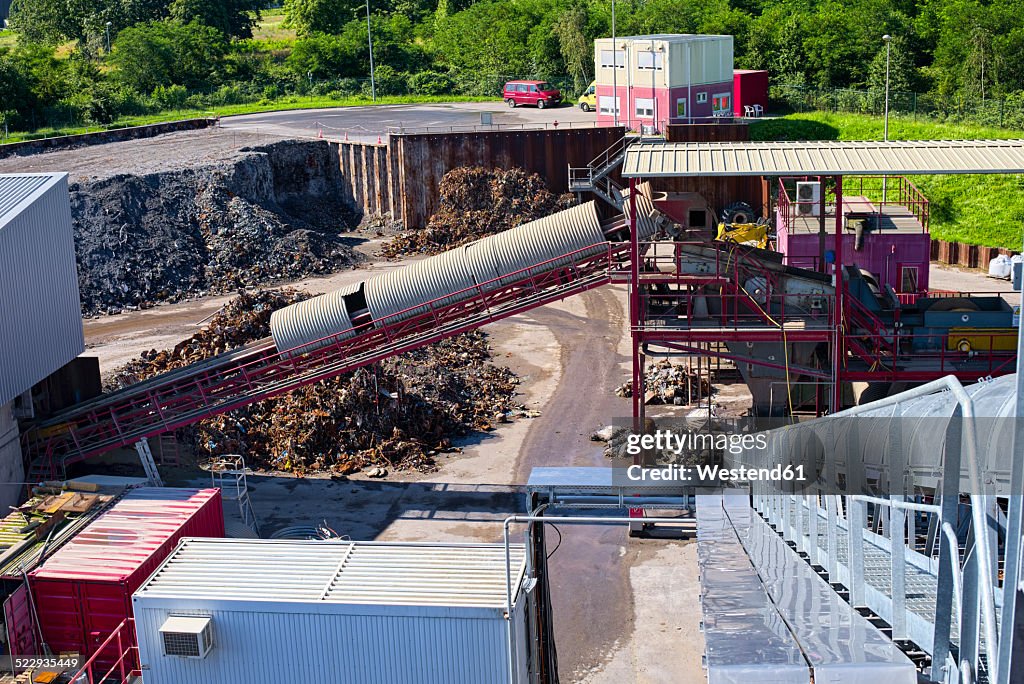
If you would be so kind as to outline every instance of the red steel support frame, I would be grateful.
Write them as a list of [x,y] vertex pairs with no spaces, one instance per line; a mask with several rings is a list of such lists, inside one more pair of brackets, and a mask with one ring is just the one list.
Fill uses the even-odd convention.
[[835,176],[836,229],[835,238],[835,258],[834,262],[835,276],[836,309],[835,334],[833,349],[833,398],[832,409],[834,413],[842,410],[842,377],[843,355],[845,347],[843,343],[845,320],[845,309],[844,304],[845,296],[842,266],[843,260],[843,239],[842,176]]
[[630,303],[630,323],[631,331],[633,386],[632,398],[633,408],[633,432],[639,434],[642,430],[645,419],[644,400],[645,389],[644,384],[644,360],[641,347],[642,337],[639,329],[641,315],[639,238],[636,226],[636,179],[629,179],[630,204],[629,228],[630,236],[630,261],[631,277],[629,289]]

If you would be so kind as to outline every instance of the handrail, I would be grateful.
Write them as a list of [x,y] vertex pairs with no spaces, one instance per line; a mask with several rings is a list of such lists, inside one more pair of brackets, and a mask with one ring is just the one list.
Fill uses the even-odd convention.
[[[133,642],[134,636],[130,635],[128,648],[124,648],[122,640],[122,632],[134,624],[134,618],[126,618],[110,634],[71,678],[71,682],[79,683],[83,681],[87,684],[102,684],[109,681],[115,670],[119,670],[121,677],[118,684],[126,684],[131,677],[142,674],[137,665],[137,657],[138,647]],[[118,655],[113,665],[102,675],[97,678],[94,674],[94,670],[101,655],[116,639],[118,646]],[[136,658],[125,662],[132,653],[136,653]]]

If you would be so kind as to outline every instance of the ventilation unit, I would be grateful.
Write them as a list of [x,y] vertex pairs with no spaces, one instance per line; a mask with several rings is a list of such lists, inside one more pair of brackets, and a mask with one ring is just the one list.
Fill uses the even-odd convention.
[[162,638],[164,655],[203,659],[212,648],[212,622],[209,617],[179,616],[169,616],[159,630]]
[[802,216],[820,216],[821,212],[821,182],[798,182],[796,186],[797,213]]

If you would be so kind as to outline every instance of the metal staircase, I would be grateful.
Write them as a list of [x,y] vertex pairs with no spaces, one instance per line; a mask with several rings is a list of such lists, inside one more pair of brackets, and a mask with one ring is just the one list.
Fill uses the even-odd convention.
[[619,140],[593,160],[585,167],[569,167],[569,191],[574,193],[591,192],[618,210],[622,210],[624,205],[623,200],[622,187],[611,178],[611,174],[621,165],[624,160],[627,148],[635,142],[642,140],[640,136],[631,136],[627,135]]
[[64,478],[67,466],[79,461],[263,400],[425,345],[606,284],[628,253],[629,244],[608,242],[599,254],[593,254],[592,246],[472,287],[468,298],[451,304],[453,292],[426,304],[427,311],[405,319],[403,311],[354,336],[345,338],[351,331],[336,334],[329,345],[312,352],[290,357],[280,354],[269,338],[200,363],[161,375],[72,408],[26,434],[24,444],[30,463],[29,480]]

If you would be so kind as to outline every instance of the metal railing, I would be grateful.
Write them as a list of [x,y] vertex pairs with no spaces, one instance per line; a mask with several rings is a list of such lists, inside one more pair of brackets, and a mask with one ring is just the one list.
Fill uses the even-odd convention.
[[[900,394],[795,427],[790,439],[777,441],[778,449],[789,450],[805,428],[820,438],[843,439],[853,455],[844,459],[843,473],[827,458],[820,474],[797,494],[760,481],[752,484],[755,508],[814,565],[822,568],[831,584],[846,587],[851,605],[866,607],[891,625],[895,642],[910,640],[932,657],[931,680],[954,682],[964,667],[975,682],[982,671],[996,681],[997,626],[995,557],[997,550],[989,526],[995,503],[993,497],[977,494],[982,488],[973,399],[955,378],[948,376]],[[867,482],[869,466],[856,453],[868,445],[849,445],[850,435],[831,432],[832,421],[891,409],[890,440],[894,440],[885,464],[890,482],[901,482],[913,454],[903,451],[904,437],[903,406],[906,402],[942,392],[950,392],[952,410],[939,478],[932,496],[938,503],[906,499],[904,495],[867,496],[857,492]],[[923,516],[924,527],[938,539],[938,550],[930,540],[922,554],[907,537],[920,522],[907,512]],[[737,457],[738,461],[754,467],[789,457],[770,449]],[[961,469],[967,472],[971,493],[960,495]],[[967,518],[960,518],[962,500],[970,502]],[[841,479],[845,493],[836,493],[833,485]],[[823,453],[831,453],[829,443],[822,443]],[[950,657],[955,648],[960,659]],[[967,545],[961,558],[961,542]]]
[[[81,668],[68,680],[76,684],[129,684],[142,674],[139,664],[138,649],[135,639],[133,618],[126,618],[114,630],[101,644]],[[112,664],[107,667],[107,662]]]

